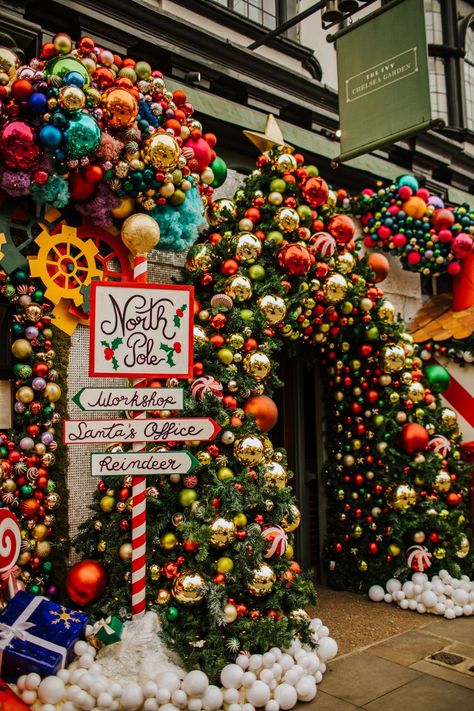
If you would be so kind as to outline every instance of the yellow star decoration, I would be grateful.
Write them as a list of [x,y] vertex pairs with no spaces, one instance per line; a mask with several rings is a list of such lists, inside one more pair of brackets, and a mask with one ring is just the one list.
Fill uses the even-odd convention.
[[54,625],[56,624],[63,623],[66,629],[70,629],[70,622],[81,622],[81,620],[72,614],[63,606],[60,606],[61,612],[56,611],[54,610],[49,613],[58,618],[54,620],[50,623]]
[[263,154],[273,148],[278,147],[283,153],[293,153],[294,148],[285,142],[280,128],[275,118],[271,113],[267,117],[264,133],[261,133],[248,130],[244,130],[243,133]]

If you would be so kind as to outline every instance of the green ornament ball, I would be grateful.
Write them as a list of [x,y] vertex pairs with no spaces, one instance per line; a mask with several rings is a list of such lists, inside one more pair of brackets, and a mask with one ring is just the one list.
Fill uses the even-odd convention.
[[44,296],[44,292],[38,289],[33,293],[32,298],[32,300],[36,302],[36,303],[40,303],[43,300]]
[[70,72],[75,72],[81,75],[84,81],[83,85],[85,89],[90,83],[90,76],[88,71],[84,64],[73,56],[68,55],[66,56],[60,56],[49,61],[46,65],[44,71],[46,77],[55,76],[61,79]]
[[243,321],[248,322],[252,320],[254,316],[253,311],[249,309],[243,309],[240,311],[240,315]]
[[179,612],[177,608],[173,606],[170,606],[166,611],[166,617],[168,621],[173,622],[177,620],[179,616]]
[[196,501],[197,497],[197,492],[193,489],[182,489],[179,493],[179,501],[181,506],[186,507],[190,506]]
[[66,147],[69,157],[76,158],[80,158],[88,155],[96,151],[99,146],[101,138],[101,130],[96,120],[86,112],[81,112],[76,116],[72,116],[65,134],[65,141]]
[[398,188],[403,186],[407,186],[411,188],[415,193],[419,188],[419,184],[417,179],[412,175],[401,175],[396,180],[396,185]]
[[265,270],[263,266],[257,264],[249,267],[248,274],[250,278],[253,281],[258,281],[264,278],[265,274]]
[[33,595],[38,595],[40,592],[40,588],[39,586],[35,584],[36,585],[31,585],[31,588],[30,586],[29,590]]
[[225,181],[227,176],[227,166],[224,160],[217,155],[214,161],[209,165],[214,174],[214,179],[211,185],[213,188],[217,188],[221,186]]
[[11,275],[12,283],[16,285],[25,284],[28,278],[26,272],[20,269],[18,269]]
[[441,393],[447,389],[450,383],[450,376],[447,370],[443,366],[436,364],[430,364],[425,369],[425,373],[428,379],[431,390],[437,393]]

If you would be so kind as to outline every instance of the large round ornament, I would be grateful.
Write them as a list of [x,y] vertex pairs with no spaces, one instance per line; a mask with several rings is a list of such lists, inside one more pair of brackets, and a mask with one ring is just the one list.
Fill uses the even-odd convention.
[[9,48],[4,46],[0,46],[0,72],[7,75],[12,80],[16,71],[20,65],[20,61],[17,55]]
[[101,136],[101,131],[97,122],[92,116],[85,112],[71,115],[69,123],[65,133],[65,147],[70,158],[79,158],[87,156],[96,151],[100,144]]
[[236,527],[233,521],[220,517],[213,521],[210,527],[211,533],[209,541],[214,546],[220,548],[230,544],[234,540]]
[[288,545],[288,538],[284,529],[278,525],[272,525],[274,526],[269,526],[262,530],[261,536],[267,541],[267,547],[264,553],[264,558],[270,558],[276,556],[282,556],[284,555]]
[[308,272],[314,260],[311,254],[305,246],[297,244],[289,244],[282,248],[278,254],[278,261],[280,265],[289,275],[294,276],[303,275]]
[[457,426],[457,416],[455,412],[450,408],[442,408],[441,415],[441,421],[443,425],[449,429],[454,430]]
[[193,245],[188,252],[185,265],[187,270],[193,273],[200,271],[207,272],[212,266],[214,260],[211,247],[206,243]]
[[287,484],[288,474],[286,468],[280,462],[272,461],[265,464],[262,472],[265,486],[271,488],[275,488],[279,489],[284,488]]
[[424,372],[428,379],[431,390],[437,393],[441,393],[448,388],[450,381],[450,376],[448,371],[443,366],[436,364],[430,364],[425,367]]
[[301,520],[301,514],[299,510],[295,504],[291,504],[289,508],[289,516],[284,518],[280,523],[283,528],[287,533],[292,532],[297,529],[300,524]]
[[86,97],[82,89],[76,86],[66,86],[61,89],[59,94],[58,101],[60,106],[67,111],[72,112],[78,111],[82,109],[86,102]]
[[91,560],[83,560],[72,567],[69,571],[66,578],[66,591],[70,599],[81,607],[86,606],[99,599],[104,593],[107,583],[107,574],[103,565],[97,561]]
[[383,358],[383,365],[385,372],[390,373],[396,372],[402,369],[404,365],[406,356],[403,346],[396,344],[388,344],[383,350],[382,354]]
[[380,319],[384,321],[389,323],[393,322],[396,313],[394,305],[388,300],[384,300],[377,310],[377,313]]
[[90,78],[88,70],[80,60],[71,55],[64,56],[64,55],[55,58],[47,62],[44,71],[45,76],[58,77],[62,80],[68,73],[72,73],[80,78],[81,87],[86,88],[90,83]]
[[368,260],[368,264],[370,268],[371,268],[375,275],[373,279],[373,283],[379,283],[385,280],[388,275],[390,267],[387,258],[382,254],[375,252],[369,254]]
[[132,124],[135,120],[138,114],[138,103],[136,99],[130,92],[118,87],[113,87],[106,91],[102,98],[102,107],[104,111],[104,115],[108,126],[114,129],[123,129]]
[[160,230],[157,222],[149,215],[138,213],[129,216],[122,225],[121,234],[122,241],[134,256],[147,254],[150,250],[154,248],[158,242],[160,237]]
[[27,170],[31,170],[36,164],[40,155],[40,150],[35,141],[35,135],[33,130],[30,125],[23,121],[16,121],[16,120],[4,124],[0,131],[0,155],[7,167],[16,169]]
[[210,205],[207,211],[207,217],[210,225],[215,226],[221,225],[224,221],[235,219],[237,216],[237,207],[234,201],[229,199],[224,198],[215,201]]
[[312,176],[306,180],[302,187],[302,194],[307,203],[313,208],[315,208],[326,203],[329,193],[329,189],[327,184],[321,177]]
[[355,225],[353,221],[349,216],[342,214],[337,214],[330,219],[327,226],[328,232],[338,241],[345,244],[349,243],[353,238],[355,234]]
[[244,357],[243,364],[245,371],[253,375],[254,378],[259,381],[267,377],[271,370],[271,364],[268,357],[264,352],[256,351],[252,353],[249,353]]
[[252,295],[252,285],[250,280],[245,276],[238,274],[231,277],[226,281],[224,286],[225,294],[234,300],[240,302],[248,300]]
[[343,300],[346,295],[348,287],[345,277],[341,274],[333,274],[327,278],[323,285],[323,289],[326,301],[330,304],[337,303]]
[[195,571],[181,571],[175,579],[173,584],[172,593],[175,599],[182,604],[188,606],[201,602],[205,595],[205,581],[201,575]]
[[156,133],[144,141],[141,152],[143,160],[147,165],[151,165],[158,170],[172,171],[177,167],[181,153],[180,146],[174,137],[166,133]]
[[386,497],[388,505],[394,510],[397,511],[403,510],[415,505],[417,497],[416,492],[409,484],[399,484],[397,485],[393,485],[386,490]]
[[300,218],[298,213],[295,209],[287,207],[278,208],[275,218],[278,223],[279,227],[285,232],[290,232],[294,231],[299,228]]
[[262,563],[257,569],[253,571],[253,577],[251,581],[248,585],[248,591],[256,597],[261,597],[270,593],[276,580],[276,576],[272,568],[267,563]]
[[277,295],[267,294],[260,298],[257,303],[260,310],[263,313],[268,324],[274,325],[280,323],[285,317],[287,310],[286,304],[283,298]]
[[456,556],[461,559],[466,557],[469,553],[470,549],[470,544],[468,539],[466,535],[463,535],[461,541],[460,545],[456,552]]
[[234,246],[235,250],[235,258],[240,262],[253,262],[261,255],[262,247],[260,240],[256,236],[249,232],[242,232],[237,235]]
[[12,352],[15,358],[22,360],[30,357],[33,350],[30,342],[26,339],[18,339],[13,342],[11,348]]
[[250,435],[245,435],[235,440],[233,452],[236,459],[242,464],[250,466],[254,466],[260,463],[264,459],[265,453],[265,448],[262,439],[256,435],[248,434]]
[[274,427],[278,419],[278,410],[274,401],[269,397],[265,395],[255,395],[247,400],[244,405],[244,411],[253,415],[255,418],[257,426],[261,432],[267,432]]
[[418,452],[424,451],[428,445],[429,437],[427,430],[421,425],[417,423],[407,423],[403,428],[401,434],[401,439],[403,448],[407,453],[411,454]]

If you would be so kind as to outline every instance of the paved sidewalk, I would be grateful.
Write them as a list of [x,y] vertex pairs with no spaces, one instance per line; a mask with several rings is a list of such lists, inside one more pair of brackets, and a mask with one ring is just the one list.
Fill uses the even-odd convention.
[[[459,618],[451,621],[426,615],[424,626],[399,634],[337,658],[328,664],[328,668],[314,701],[303,706],[306,711],[353,711],[360,709],[371,711],[460,711],[474,708],[474,618]],[[374,619],[378,611],[374,608]]]

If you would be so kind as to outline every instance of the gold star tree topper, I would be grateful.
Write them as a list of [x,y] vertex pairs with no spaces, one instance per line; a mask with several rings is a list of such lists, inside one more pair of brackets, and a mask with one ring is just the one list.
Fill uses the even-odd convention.
[[271,113],[267,117],[264,133],[256,132],[244,129],[243,134],[258,148],[261,153],[265,153],[273,148],[278,148],[285,153],[292,153],[294,148],[285,142],[280,128],[275,118]]

